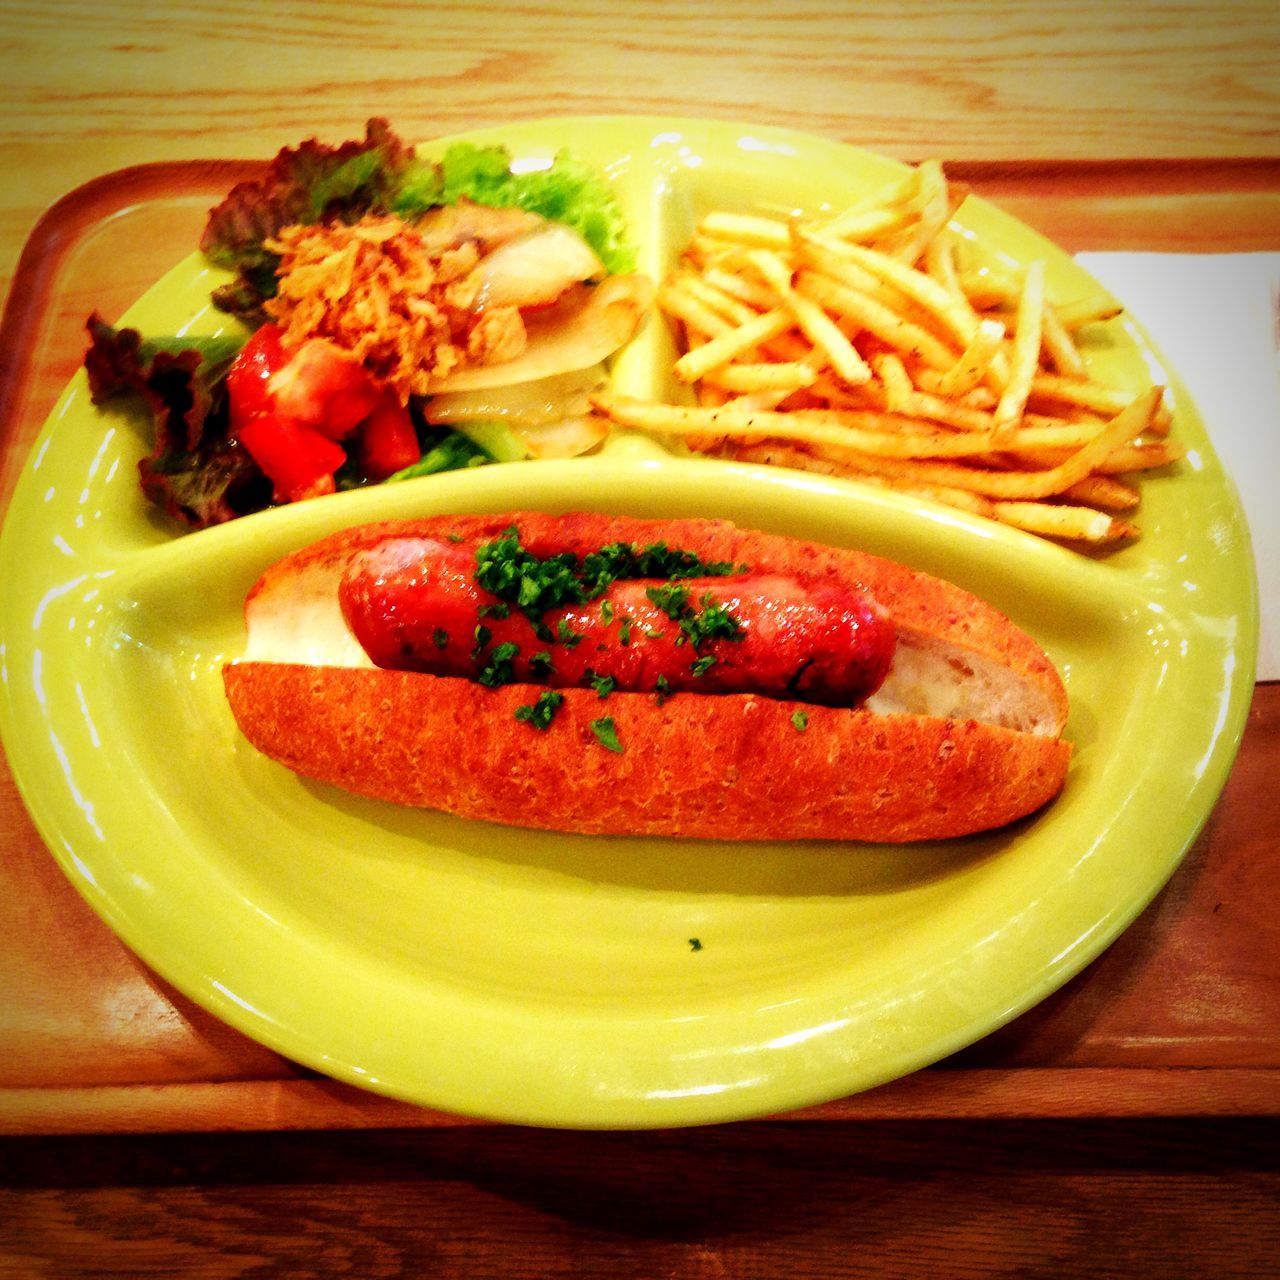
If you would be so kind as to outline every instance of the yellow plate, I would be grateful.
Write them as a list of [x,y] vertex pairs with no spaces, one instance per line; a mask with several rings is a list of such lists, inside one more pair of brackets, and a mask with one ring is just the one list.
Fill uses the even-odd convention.
[[[81,374],[66,389],[28,463],[0,541],[4,691],[0,729],[26,803],[67,876],[121,938],[171,983],[236,1027],[303,1064],[391,1095],[477,1116],[560,1126],[668,1126],[747,1117],[831,1099],[905,1074],[971,1042],[1045,996],[1105,947],[1163,885],[1209,813],[1237,747],[1253,682],[1257,622],[1251,556],[1240,507],[1183,389],[1132,325],[1110,325],[1089,356],[1108,378],[1135,387],[1153,376],[1171,385],[1187,461],[1145,483],[1141,542],[1099,562],[917,501],[835,480],[671,455],[643,439],[620,437],[594,459],[501,465],[322,499],[179,538],[145,507],[135,477],[147,430],[136,417],[93,409]],[[243,594],[269,561],[331,530],[374,517],[517,508],[588,508],[646,515],[704,514],[889,555],[977,590],[1040,638],[1069,682],[1075,755],[1064,795],[1044,814],[1003,833],[928,846],[728,844],[569,837],[489,826],[357,800],[296,778],[242,743],[222,697],[219,666],[239,653]],[[645,268],[660,277],[705,207],[835,208],[898,170],[893,161],[781,130],[672,119],[592,118],[536,122],[470,136],[539,157],[566,146],[614,178]],[[170,272],[125,318],[149,332],[218,329],[207,292],[221,278],[194,256]],[[1065,298],[1098,288],[1063,253],[994,208],[970,199],[960,219],[973,235],[1016,260],[1047,255],[1051,291]],[[669,394],[670,340],[655,317],[616,364],[617,388],[643,396]]]

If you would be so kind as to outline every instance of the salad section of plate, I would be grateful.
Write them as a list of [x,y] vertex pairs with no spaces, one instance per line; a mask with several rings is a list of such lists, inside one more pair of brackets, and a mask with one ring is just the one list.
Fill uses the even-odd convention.
[[[1209,814],[1237,749],[1253,680],[1256,609],[1248,538],[1234,493],[1182,388],[1140,331],[1126,322],[1091,356],[1119,386],[1168,385],[1186,458],[1144,487],[1141,539],[1096,560],[932,503],[830,476],[670,453],[651,439],[619,431],[589,457],[496,464],[323,497],[182,535],[142,498],[136,478],[148,426],[131,410],[95,409],[79,374],[59,401],[19,483],[0,538],[3,744],[29,810],[71,882],[131,948],[176,987],[239,1029],[295,1060],[354,1084],[451,1111],[516,1122],[579,1127],[696,1124],[775,1112],[868,1088],[944,1057],[1042,999],[1103,949],[1162,887]],[[739,844],[566,836],[475,823],[363,801],[302,780],[256,754],[239,736],[221,691],[220,666],[240,652],[244,593],[268,563],[323,534],[373,518],[522,508],[727,517],[741,524],[881,553],[957,582],[1000,607],[1044,644],[1069,686],[1074,757],[1064,794],[1043,814],[992,835],[921,846]],[[705,208],[837,208],[899,171],[893,161],[787,131],[674,119],[612,118],[544,121],[471,135],[535,163],[566,146],[613,181],[644,271],[661,280]],[[208,297],[227,277],[193,253],[123,317],[144,332],[219,332],[228,322]],[[1066,256],[996,209],[970,199],[958,217],[971,234],[1015,262],[1044,257],[1054,288],[1096,289]],[[656,312],[612,365],[613,391],[650,400],[670,393],[674,341]]]

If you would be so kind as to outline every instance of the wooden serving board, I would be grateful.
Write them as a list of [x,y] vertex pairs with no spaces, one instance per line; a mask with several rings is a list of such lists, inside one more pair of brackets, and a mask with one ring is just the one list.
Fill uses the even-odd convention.
[[[1136,923],[1094,964],[1031,1012],[951,1059],[890,1085],[794,1115],[815,1120],[856,1118],[1279,1114],[1280,1110],[1280,915],[1271,906],[1280,893],[1280,802],[1273,779],[1280,774],[1280,684],[1258,685],[1243,746],[1218,808],[1172,881]],[[468,1121],[385,1099],[324,1079],[243,1037],[170,988],[131,954],[73,891],[33,828],[7,768],[0,768],[0,1134],[445,1125]],[[84,355],[84,320],[95,308],[110,320],[196,246],[207,210],[234,182],[261,171],[258,163],[229,161],[144,166],[107,175],[66,196],[39,222],[21,258],[0,329],[0,510],[5,505],[48,410]],[[1280,249],[1280,160],[1138,164],[956,164],[948,172],[1073,251],[1111,249],[1210,252]]]

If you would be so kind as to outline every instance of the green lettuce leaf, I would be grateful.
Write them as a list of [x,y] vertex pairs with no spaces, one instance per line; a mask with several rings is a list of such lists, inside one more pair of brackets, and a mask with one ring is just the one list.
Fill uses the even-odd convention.
[[497,207],[514,206],[573,227],[590,244],[611,274],[635,269],[635,252],[627,241],[625,223],[612,188],[603,175],[565,151],[558,152],[550,167],[512,172],[509,153],[502,147],[455,143],[442,155],[439,203],[453,203],[462,198]]

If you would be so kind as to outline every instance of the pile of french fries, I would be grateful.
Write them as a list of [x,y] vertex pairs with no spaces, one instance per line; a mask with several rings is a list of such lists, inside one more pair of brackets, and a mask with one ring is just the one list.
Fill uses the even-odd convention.
[[1134,474],[1171,463],[1184,452],[1169,436],[1170,415],[1160,386],[1133,393],[1092,378],[1077,334],[1120,313],[1119,305],[1105,295],[1062,301],[1048,297],[1042,260],[1017,269],[968,258],[971,248],[951,224],[964,195],[936,161],[925,161],[886,188],[833,216],[811,219],[716,211],[704,215],[676,267],[658,290],[658,302],[683,339],[674,375],[695,390],[697,404],[660,404],[602,393],[596,406],[615,424],[684,440],[695,451],[855,478],[928,498],[1068,544],[1104,548],[1133,539],[1139,531],[1127,516],[1140,502]]

